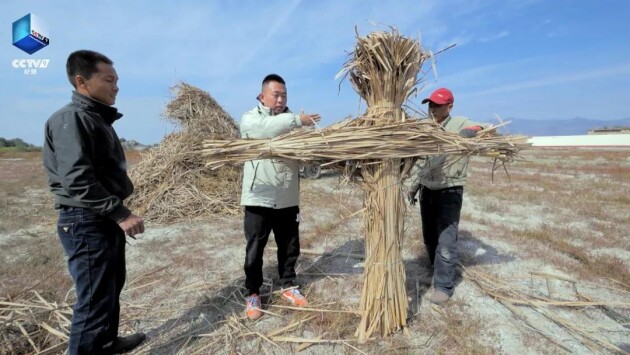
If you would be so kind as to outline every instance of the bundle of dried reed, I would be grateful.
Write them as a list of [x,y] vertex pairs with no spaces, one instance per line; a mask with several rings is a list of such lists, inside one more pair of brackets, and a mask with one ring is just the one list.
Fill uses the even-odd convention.
[[463,138],[456,134],[446,132],[429,120],[408,119],[403,122],[387,122],[376,124],[380,120],[373,117],[363,117],[350,121],[345,121],[320,130],[296,130],[270,140],[204,140],[202,153],[206,156],[207,166],[214,168],[228,164],[233,164],[255,159],[262,159],[274,157],[284,157],[306,162],[311,161],[380,160],[410,158],[442,154],[470,154],[494,157],[509,161],[528,145],[524,136],[500,136],[489,134],[493,129],[486,129],[484,134],[476,138]]
[[208,93],[185,83],[181,83],[174,87],[175,98],[166,107],[165,117],[180,125],[182,129],[165,137],[159,145],[150,149],[142,154],[142,160],[130,168],[130,176],[135,186],[135,191],[129,201],[130,208],[143,215],[145,219],[160,222],[171,222],[207,214],[220,213],[237,214],[240,210],[237,198],[240,191],[241,167],[226,167],[216,170],[208,169],[198,148],[204,139],[234,139],[239,137],[238,125]]
[[[363,214],[366,237],[366,257],[364,275],[364,284],[361,298],[360,309],[362,313],[361,320],[355,334],[361,341],[367,340],[374,331],[386,335],[406,327],[407,309],[404,266],[401,253],[404,230],[404,219],[405,205],[400,186],[402,180],[401,165],[411,166],[413,159],[402,160],[403,155],[389,157],[384,162],[369,164],[362,163],[361,171],[364,181],[364,204],[367,211]],[[356,46],[342,71],[349,79],[356,91],[368,103],[367,116],[374,119],[357,121],[357,128],[366,127],[385,126],[404,121],[405,117],[402,105],[415,90],[418,80],[417,75],[428,56],[417,41],[404,37],[396,29],[389,32],[375,32],[363,37],[358,37]]]

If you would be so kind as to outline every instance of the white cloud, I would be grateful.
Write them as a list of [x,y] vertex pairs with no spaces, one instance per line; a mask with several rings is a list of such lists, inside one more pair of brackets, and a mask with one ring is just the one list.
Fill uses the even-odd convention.
[[[248,51],[244,58],[241,59],[236,66],[236,70],[240,72],[244,65],[248,64],[253,57],[258,54],[261,48],[270,45],[271,40],[276,36],[278,31],[282,28],[289,19],[291,15],[300,3],[300,0],[293,0],[287,8],[278,16],[274,16],[271,27],[267,32],[262,39],[257,40],[255,46]],[[282,39],[278,39],[276,42],[282,41]],[[282,35],[287,36],[284,32]],[[272,43],[271,46],[276,47]]]
[[432,50],[434,52],[440,51],[453,45],[455,45],[460,48],[464,46],[473,41],[473,36],[469,34],[460,34],[442,41],[437,44]]
[[505,30],[493,35],[489,36],[480,38],[479,41],[480,42],[489,42],[493,41],[506,37],[510,35],[510,32]]
[[569,34],[569,30],[566,28],[562,26],[560,26],[547,32],[546,36],[549,38],[564,37],[568,35]]
[[467,97],[485,96],[493,94],[530,89],[568,83],[578,82],[586,80],[613,77],[626,76],[630,75],[630,64],[613,67],[607,67],[584,71],[567,73],[549,76],[502,85],[491,89],[464,94]]

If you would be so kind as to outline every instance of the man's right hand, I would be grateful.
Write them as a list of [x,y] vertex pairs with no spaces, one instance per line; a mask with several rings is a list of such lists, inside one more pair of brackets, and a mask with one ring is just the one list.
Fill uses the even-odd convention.
[[133,237],[138,234],[144,233],[144,223],[142,218],[132,213],[126,219],[119,223],[120,228],[124,231],[127,236]]
[[483,127],[476,125],[472,126],[471,126],[463,128],[459,133],[460,136],[466,138],[471,138],[476,136],[479,131],[483,130]]
[[307,126],[311,126],[313,125],[321,119],[321,116],[318,114],[306,114],[302,111],[300,114],[300,119],[302,123],[302,125]]
[[408,200],[411,205],[415,205],[417,201],[416,197],[417,191],[409,191],[408,194]]

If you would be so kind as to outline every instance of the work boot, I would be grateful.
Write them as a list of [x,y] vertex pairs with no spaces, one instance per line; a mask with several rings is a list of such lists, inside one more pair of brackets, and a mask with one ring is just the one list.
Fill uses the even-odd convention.
[[430,302],[434,304],[439,305],[443,304],[449,300],[450,296],[443,291],[442,291],[438,289],[435,289],[430,297]]
[[119,337],[113,342],[112,349],[113,354],[119,354],[128,352],[132,350],[138,346],[146,339],[146,334],[139,332],[129,336],[123,337]]

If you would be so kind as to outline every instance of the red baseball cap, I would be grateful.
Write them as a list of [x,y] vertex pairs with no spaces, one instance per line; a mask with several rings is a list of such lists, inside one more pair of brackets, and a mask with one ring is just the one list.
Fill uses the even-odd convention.
[[451,91],[445,88],[439,88],[432,93],[429,97],[422,100],[422,104],[425,104],[430,101],[438,105],[448,104],[452,104],[454,101],[454,97]]

